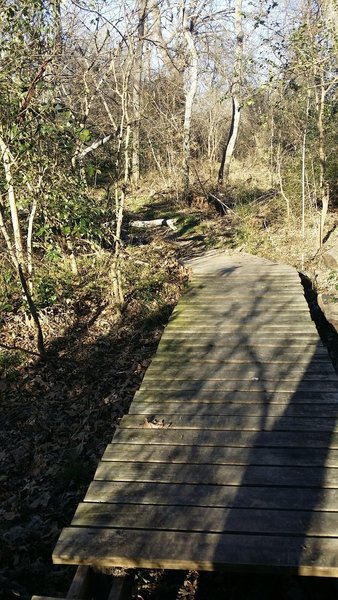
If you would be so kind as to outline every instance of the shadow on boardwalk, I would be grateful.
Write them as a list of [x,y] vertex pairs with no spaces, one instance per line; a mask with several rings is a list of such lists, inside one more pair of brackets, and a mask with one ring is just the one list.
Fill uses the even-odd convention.
[[[290,299],[292,284],[275,288],[273,282],[262,280],[258,286],[236,278],[236,268],[215,272],[220,284],[212,288],[216,280],[202,280],[183,298],[164,335],[156,356],[132,404],[131,414],[123,419],[110,456],[102,461],[86,498],[87,502],[105,502],[106,517],[99,511],[90,515],[90,525],[98,529],[96,547],[102,557],[111,556],[114,538],[128,554],[125,564],[188,568],[279,572],[287,574],[337,574],[338,546],[335,534],[338,530],[337,421],[338,381],[306,311],[302,312],[301,289]],[[86,555],[81,549],[84,538],[63,541],[62,555]],[[172,425],[168,428],[142,428],[144,416],[149,423],[155,419]],[[73,526],[89,526],[78,517]]]

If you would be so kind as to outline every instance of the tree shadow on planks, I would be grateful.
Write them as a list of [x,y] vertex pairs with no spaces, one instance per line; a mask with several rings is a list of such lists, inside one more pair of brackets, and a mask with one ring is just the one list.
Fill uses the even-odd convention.
[[[298,343],[299,355],[295,350],[291,361],[283,362],[283,352],[297,336],[297,319],[293,329],[279,331],[277,340],[275,331],[271,339],[276,339],[274,353],[269,358],[271,365],[264,364],[257,341],[252,343],[243,326],[239,336],[240,345],[250,345],[250,358],[256,366],[255,383],[250,389],[242,382],[236,386],[236,394],[246,392],[256,408],[254,414],[260,421],[257,427],[250,417],[241,422],[241,431],[255,432],[242,455],[242,464],[235,463],[241,480],[230,478],[225,488],[227,509],[222,532],[214,553],[215,567],[230,566],[273,570],[290,573],[333,575],[337,573],[337,545],[334,536],[337,529],[337,434],[337,378],[321,347],[315,343],[309,344],[305,334],[300,336],[302,343]],[[320,598],[324,588],[326,593],[336,594],[337,588],[326,581],[303,579],[301,585],[307,595],[302,597]],[[250,322],[255,321],[257,310],[262,304],[260,300],[254,300],[249,311]],[[265,326],[272,323],[267,313],[263,325],[259,324],[259,335]],[[237,598],[247,598],[237,580],[237,587],[241,590]],[[264,597],[276,597],[276,590],[270,596],[265,587]],[[279,370],[274,373],[271,367],[275,360]],[[261,396],[259,405],[255,405],[257,396]],[[215,385],[214,390],[218,393],[220,387]],[[307,345],[313,349],[307,353]],[[214,457],[209,454],[210,464]]]
[[[161,566],[168,569],[171,565],[209,570],[272,571],[284,574],[319,574],[321,567],[336,568],[336,538],[330,536],[336,530],[337,466],[336,408],[338,387],[337,379],[303,304],[300,282],[284,273],[283,285],[266,276],[256,285],[257,273],[245,272],[242,279],[240,267],[218,272],[219,277],[194,284],[179,304],[164,334],[156,355],[131,406],[131,414],[123,419],[113,444],[109,446],[86,496],[86,505],[79,508],[73,526],[82,528],[79,537],[64,539],[62,552],[70,554],[85,546],[85,526],[97,528],[98,550],[105,561],[116,541],[126,564]],[[244,588],[239,586],[233,598],[244,599]]]

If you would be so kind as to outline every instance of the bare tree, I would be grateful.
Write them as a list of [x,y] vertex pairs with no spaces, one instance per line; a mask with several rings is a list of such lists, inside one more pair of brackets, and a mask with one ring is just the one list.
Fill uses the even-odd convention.
[[235,0],[235,31],[236,35],[235,48],[234,75],[231,92],[232,112],[230,128],[226,144],[225,143],[218,175],[218,183],[221,184],[224,180],[228,180],[230,170],[230,166],[234,151],[238,134],[240,122],[240,113],[241,109],[240,92],[242,80],[243,54],[243,41],[242,18],[242,0]]
[[198,55],[194,35],[197,16],[196,11],[197,7],[194,1],[188,7],[185,0],[182,0],[180,6],[182,25],[185,40],[188,53],[188,68],[185,70],[188,71],[185,94],[185,106],[183,128],[183,185],[185,193],[189,187],[190,164],[191,152],[190,148],[191,132],[191,126],[193,106],[197,88],[198,66]]
[[145,23],[147,15],[147,0],[138,0],[136,9],[137,19],[137,25],[135,45],[135,55],[132,81],[133,91],[132,95],[133,103],[133,116],[132,139],[132,181],[135,186],[138,186],[140,175],[140,138],[141,116],[142,87],[143,69],[143,54],[145,27]]

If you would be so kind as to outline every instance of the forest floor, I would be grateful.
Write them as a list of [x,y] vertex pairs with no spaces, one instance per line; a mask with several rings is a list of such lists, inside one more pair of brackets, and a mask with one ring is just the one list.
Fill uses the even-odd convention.
[[[74,573],[74,568],[51,565],[51,555],[61,529],[69,523],[77,505],[82,499],[105,447],[112,437],[120,418],[126,413],[159,342],[164,327],[188,280],[188,275],[180,261],[214,247],[238,248],[259,253],[259,249],[251,247],[242,230],[234,224],[235,217],[231,212],[221,217],[200,198],[196,198],[188,208],[162,195],[150,200],[145,196],[132,204],[126,213],[124,261],[126,308],[118,319],[115,308],[105,295],[104,289],[79,285],[76,295],[65,304],[55,304],[43,313],[43,326],[47,341],[49,360],[44,362],[20,350],[0,353],[0,386],[1,408],[0,437],[0,536],[0,600],[28,599],[33,594],[63,596]],[[234,600],[257,599],[313,600],[336,597],[337,587],[334,581],[292,577],[285,578],[251,575],[246,576],[150,571],[138,571],[131,596],[134,600],[170,600],[183,598],[189,600]],[[23,312],[10,313],[0,324],[2,345],[19,346],[34,352],[34,332],[28,327]],[[157,217],[177,217],[177,232],[165,227],[154,230],[137,230],[130,227],[131,219],[150,219]],[[324,324],[323,330],[336,359],[338,346],[334,332]],[[262,255],[270,254],[263,247]],[[95,270],[89,276],[95,279]]]

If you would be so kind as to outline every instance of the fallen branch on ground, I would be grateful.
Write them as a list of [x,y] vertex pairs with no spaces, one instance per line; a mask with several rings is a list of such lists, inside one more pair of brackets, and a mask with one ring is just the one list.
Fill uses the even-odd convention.
[[162,226],[166,226],[173,230],[173,231],[177,231],[176,223],[177,219],[177,218],[170,219],[162,218],[160,219],[149,220],[139,221],[133,221],[130,223],[131,227],[138,228],[152,228]]

